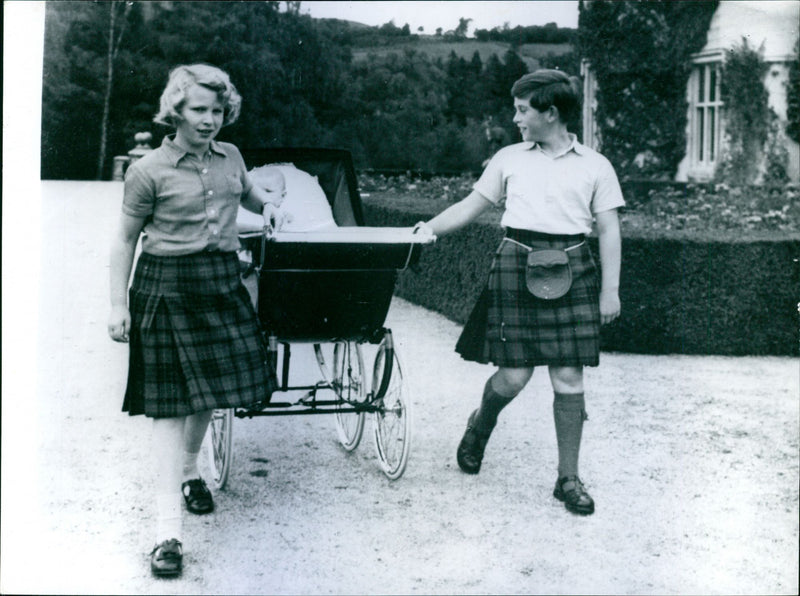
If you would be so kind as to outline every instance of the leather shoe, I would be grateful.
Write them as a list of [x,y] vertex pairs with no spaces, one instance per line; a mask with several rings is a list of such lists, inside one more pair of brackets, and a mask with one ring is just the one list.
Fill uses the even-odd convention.
[[187,508],[191,512],[195,514],[206,514],[214,511],[214,504],[212,496],[206,484],[202,478],[197,478],[182,483],[182,491]]
[[487,443],[491,434],[491,430],[487,432],[482,430],[478,430],[475,424],[475,419],[478,411],[476,410],[469,416],[466,430],[457,449],[457,462],[462,471],[469,474],[476,474],[479,472]]
[[593,500],[586,490],[581,481],[577,476],[565,476],[557,480],[553,494],[555,498],[563,502],[567,510],[580,515],[589,515],[594,513],[595,505]]
[[160,577],[170,577],[179,575],[182,570],[182,545],[180,541],[176,539],[166,540],[155,546],[151,554],[151,570],[154,575]]

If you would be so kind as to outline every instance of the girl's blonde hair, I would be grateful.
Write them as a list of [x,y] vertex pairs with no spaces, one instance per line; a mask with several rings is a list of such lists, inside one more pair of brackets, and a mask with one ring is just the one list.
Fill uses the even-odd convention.
[[224,110],[223,126],[235,122],[239,116],[241,104],[241,97],[235,87],[231,82],[228,74],[219,68],[205,64],[195,64],[191,65],[182,65],[175,68],[170,72],[169,79],[160,99],[160,108],[153,120],[157,123],[175,127],[181,121],[180,112],[186,99],[186,92],[189,87],[196,84],[216,92]]

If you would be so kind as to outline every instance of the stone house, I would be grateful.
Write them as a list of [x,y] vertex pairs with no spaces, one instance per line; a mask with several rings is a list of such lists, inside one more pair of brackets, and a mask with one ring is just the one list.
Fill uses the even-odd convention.
[[[725,136],[725,109],[720,97],[720,69],[726,52],[746,39],[750,47],[757,48],[763,47],[763,57],[769,68],[764,82],[769,98],[769,107],[775,112],[784,128],[787,121],[787,85],[790,62],[797,59],[795,54],[800,24],[800,4],[797,0],[769,1],[721,0],[711,20],[705,45],[701,51],[692,55],[692,71],[687,87],[688,114],[686,136],[687,140],[686,153],[678,167],[675,179],[679,181],[706,181],[711,179],[719,163]],[[597,85],[589,64],[583,64],[584,89],[583,120],[584,142],[593,148],[598,145],[595,117]],[[793,140],[786,138],[789,159],[788,172],[790,179],[796,183],[800,180],[800,147]]]

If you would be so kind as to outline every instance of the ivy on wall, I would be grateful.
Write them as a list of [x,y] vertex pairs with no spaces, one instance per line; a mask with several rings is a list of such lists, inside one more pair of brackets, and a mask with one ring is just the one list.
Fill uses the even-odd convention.
[[751,47],[745,37],[742,42],[728,51],[721,70],[720,91],[726,114],[725,133],[726,137],[725,148],[715,175],[718,181],[734,185],[743,185],[763,182],[775,184],[788,181],[786,170],[788,156],[777,116],[768,105],[769,95],[764,83],[769,67],[763,58],[763,47],[758,49]]
[[796,142],[800,143],[800,40],[795,43],[794,50],[795,58],[791,63],[789,69],[789,75],[786,83],[787,95],[787,121],[786,134]]
[[686,88],[692,68],[691,55],[701,50],[705,43],[709,24],[720,0],[674,2],[669,0],[626,2],[607,0],[588,1],[579,1],[579,45],[582,56],[590,61],[598,84],[596,121],[603,153],[611,160],[620,176],[626,178],[672,179],[685,152],[687,116]]

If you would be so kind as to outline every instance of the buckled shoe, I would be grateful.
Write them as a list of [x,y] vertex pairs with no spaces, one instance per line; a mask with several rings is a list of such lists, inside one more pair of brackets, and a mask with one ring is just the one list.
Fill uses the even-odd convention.
[[589,515],[594,513],[595,505],[593,500],[586,490],[580,479],[576,476],[565,476],[557,480],[553,494],[556,499],[563,502],[567,510],[580,515]]
[[188,511],[195,514],[206,514],[214,511],[214,504],[212,496],[205,482],[202,478],[197,478],[182,483],[182,492]]
[[151,553],[151,570],[154,575],[160,577],[173,577],[181,574],[182,568],[182,543],[176,539],[170,539],[162,542],[156,545]]
[[478,410],[474,410],[469,417],[466,430],[457,449],[457,462],[462,471],[468,474],[477,474],[480,470],[487,442],[491,434],[491,430],[487,432],[476,427],[475,420]]

